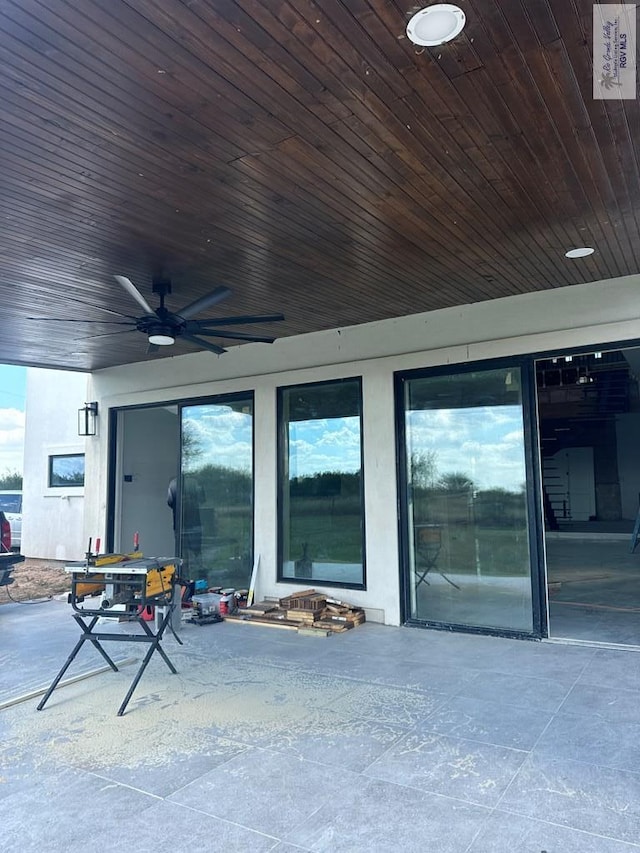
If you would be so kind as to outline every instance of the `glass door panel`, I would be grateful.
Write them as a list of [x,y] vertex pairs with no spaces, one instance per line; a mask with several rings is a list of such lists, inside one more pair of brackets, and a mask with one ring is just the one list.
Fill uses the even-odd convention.
[[206,579],[209,586],[248,588],[252,565],[253,535],[253,401],[251,397],[224,402],[184,406],[181,410],[181,471],[178,507],[180,554],[192,579]]
[[533,630],[532,591],[529,554],[523,417],[520,368],[514,367],[404,380],[406,455],[406,508],[408,568],[409,614],[412,620],[529,632]]
[[640,430],[640,348],[630,348],[550,356],[536,362],[536,374],[545,532],[544,536],[550,637],[634,646],[640,645],[638,618],[640,611],[640,585],[637,572],[640,549],[636,535],[640,529],[640,454],[637,447]]

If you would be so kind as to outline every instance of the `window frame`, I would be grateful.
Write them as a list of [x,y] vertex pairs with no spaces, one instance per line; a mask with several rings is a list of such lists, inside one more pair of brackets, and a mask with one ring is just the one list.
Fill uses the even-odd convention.
[[[398,523],[399,549],[398,566],[401,596],[401,624],[467,633],[528,639],[546,636],[546,601],[544,587],[545,569],[542,560],[542,528],[541,513],[542,501],[540,490],[538,459],[538,432],[535,397],[534,355],[514,355],[467,362],[399,370],[394,372],[394,393],[396,432],[396,456],[399,503]],[[411,614],[409,580],[410,544],[407,528],[408,509],[407,500],[407,443],[404,396],[406,383],[414,379],[461,374],[504,368],[519,367],[522,384],[522,400],[526,495],[526,509],[529,522],[528,537],[532,599],[533,625],[530,631],[413,619]]]
[[276,485],[277,493],[276,509],[277,513],[277,582],[301,586],[301,578],[284,576],[284,487],[289,481],[286,471],[288,467],[289,451],[288,431],[289,421],[284,419],[284,408],[285,394],[296,389],[306,389],[351,383],[357,384],[359,410],[360,464],[360,477],[359,492],[361,527],[361,583],[352,583],[314,578],[312,583],[317,586],[359,590],[367,590],[366,539],[364,445],[363,383],[362,375],[294,384],[277,387],[276,411],[277,423],[277,481]]
[[[76,453],[72,453],[48,454],[47,477],[47,489],[51,489],[55,490],[62,489],[84,489],[86,476],[85,459],[85,453],[80,452]],[[82,483],[76,483],[64,482],[60,483],[54,483],[54,460],[71,459],[73,458],[82,459]]]
[[184,532],[183,523],[183,484],[186,471],[183,462],[184,411],[189,408],[211,406],[230,406],[234,403],[250,402],[251,410],[251,463],[250,516],[250,534],[248,538],[249,554],[249,562],[252,567],[255,562],[255,538],[256,516],[255,498],[256,484],[255,464],[256,450],[256,415],[255,392],[252,388],[244,392],[234,392],[199,398],[177,401],[179,425],[179,439],[180,445],[178,470],[176,475],[178,484],[176,506],[176,512],[177,524],[175,534],[179,552],[182,557],[183,536]]

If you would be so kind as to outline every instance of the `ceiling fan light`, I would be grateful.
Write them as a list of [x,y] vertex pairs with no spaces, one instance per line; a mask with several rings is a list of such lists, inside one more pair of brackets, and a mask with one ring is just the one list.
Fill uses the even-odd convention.
[[457,6],[450,4],[435,4],[419,11],[410,19],[406,29],[407,36],[415,44],[421,46],[435,46],[443,44],[452,40],[461,32],[465,25],[466,19],[464,12]]
[[175,338],[169,334],[163,333],[153,333],[155,334],[150,334],[148,338],[149,344],[160,346],[164,346],[173,345],[175,342]]

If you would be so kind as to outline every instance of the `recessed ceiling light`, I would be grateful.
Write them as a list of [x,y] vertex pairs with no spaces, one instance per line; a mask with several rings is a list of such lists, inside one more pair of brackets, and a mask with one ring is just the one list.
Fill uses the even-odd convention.
[[406,30],[408,38],[415,44],[421,46],[435,46],[443,44],[455,38],[462,30],[466,21],[464,12],[457,6],[450,4],[436,4],[425,8],[413,15],[408,24]]
[[565,254],[565,257],[570,258],[580,258],[588,256],[594,253],[594,249],[590,247],[579,247],[568,250]]

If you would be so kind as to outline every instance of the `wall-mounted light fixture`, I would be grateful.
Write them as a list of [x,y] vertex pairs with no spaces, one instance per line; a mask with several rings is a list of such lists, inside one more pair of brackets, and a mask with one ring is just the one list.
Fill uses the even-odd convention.
[[94,401],[83,404],[85,405],[78,410],[78,436],[95,436],[97,428],[98,402]]

